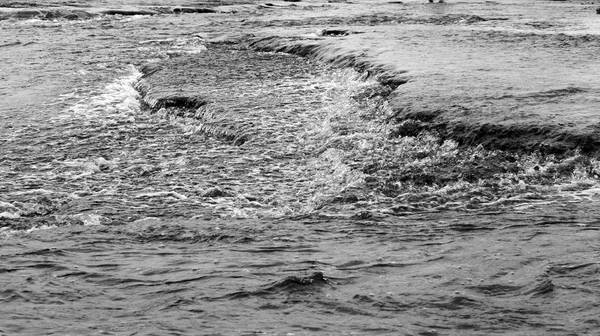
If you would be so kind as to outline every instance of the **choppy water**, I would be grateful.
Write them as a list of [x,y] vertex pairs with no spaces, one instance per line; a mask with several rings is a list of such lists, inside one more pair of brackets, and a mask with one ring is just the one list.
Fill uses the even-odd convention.
[[572,211],[547,209],[514,214],[493,213],[472,215],[452,213],[361,221],[328,220],[262,221],[191,221],[181,222],[150,220],[116,226],[77,226],[38,231],[4,240],[2,278],[3,319],[1,327],[4,334],[141,334],[145,335],[248,334],[422,334],[429,335],[462,334],[593,334],[597,328],[596,297],[598,286],[598,222],[577,222]]
[[[451,141],[441,142],[433,134],[389,139],[393,126],[382,122],[390,112],[384,99],[358,100],[381,87],[352,71],[335,69],[294,56],[258,53],[239,45],[207,44],[202,39],[219,35],[226,25],[236,32],[235,17],[213,14],[203,16],[116,17],[102,16],[86,21],[0,20],[0,56],[2,64],[0,146],[0,335],[252,335],[373,334],[434,335],[593,335],[598,328],[599,186],[597,161],[580,155],[558,160],[533,153],[516,155],[462,147]],[[199,89],[213,101],[203,110],[209,121],[176,109],[148,110],[135,87],[143,76],[150,87],[157,78],[169,79],[183,95]],[[248,136],[241,146],[227,136],[206,127],[212,122]],[[173,75],[155,78],[141,66],[149,61]],[[185,69],[201,69],[190,77]]]

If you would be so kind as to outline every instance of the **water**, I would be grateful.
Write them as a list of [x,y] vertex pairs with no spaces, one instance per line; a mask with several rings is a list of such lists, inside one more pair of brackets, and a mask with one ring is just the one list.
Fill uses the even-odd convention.
[[1,330],[7,334],[312,334],[318,333],[351,334],[379,333],[430,334],[523,334],[566,333],[575,329],[581,334],[594,333],[596,299],[590,294],[597,290],[597,256],[598,240],[597,221],[579,222],[568,209],[546,209],[542,212],[477,214],[449,213],[372,221],[323,220],[267,221],[174,221],[148,220],[117,226],[76,226],[38,231],[13,237],[3,243],[3,282],[2,299],[8,304]]
[[[0,48],[3,68],[0,146],[0,301],[0,335],[284,335],[343,334],[478,335],[486,334],[539,335],[594,334],[600,323],[598,317],[598,162],[582,155],[554,158],[535,153],[514,154],[443,142],[432,132],[413,137],[388,137],[398,126],[382,122],[393,112],[384,96],[360,99],[383,88],[376,82],[348,69],[336,69],[291,55],[255,52],[241,44],[206,44],[205,39],[239,38],[251,28],[239,23],[240,17],[270,19],[251,5],[234,5],[243,14],[219,14],[143,17],[100,16],[89,20],[1,20],[0,44],[21,43]],[[193,96],[200,93],[209,102],[199,111],[178,106],[152,109],[145,104],[170,95]],[[282,16],[315,16],[314,11],[283,12]],[[534,7],[540,11],[558,6],[551,3]],[[598,85],[592,74],[588,86]],[[522,8],[505,7],[522,14]]]

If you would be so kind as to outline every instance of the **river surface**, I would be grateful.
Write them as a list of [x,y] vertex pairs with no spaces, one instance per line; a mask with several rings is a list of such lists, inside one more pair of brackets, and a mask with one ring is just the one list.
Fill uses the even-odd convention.
[[[558,157],[532,152],[506,152],[441,138],[435,131],[398,135],[409,124],[389,122],[394,113],[389,99],[412,99],[425,106],[462,95],[472,82],[472,92],[496,94],[518,75],[485,87],[476,84],[481,69],[470,63],[459,86],[451,77],[458,74],[454,43],[467,35],[497,43],[489,52],[501,56],[507,35],[525,49],[530,42],[542,69],[537,76],[531,59],[520,59],[517,52],[506,53],[512,62],[527,66],[520,83],[526,88],[553,79],[548,67],[556,67],[555,83],[584,87],[576,111],[594,116],[600,85],[590,51],[599,32],[593,15],[580,16],[593,6],[558,2],[532,2],[530,8],[510,2],[463,2],[448,8],[408,1],[402,10],[418,18],[406,26],[381,22],[380,32],[409,35],[412,48],[394,53],[409,59],[441,37],[426,35],[441,27],[455,38],[437,50],[449,57],[429,56],[403,63],[416,69],[408,75],[427,80],[394,91],[365,73],[289,54],[256,51],[252,39],[272,34],[291,35],[288,25],[304,36],[338,20],[350,27],[369,26],[393,5],[350,7],[323,2],[276,3],[240,2],[172,3],[131,1],[131,8],[160,11],[160,15],[69,15],[75,9],[29,4],[35,9],[51,8],[53,15],[0,19],[0,335],[595,335],[600,328],[600,163],[594,158],[574,152]],[[569,62],[538,56],[546,53],[540,35],[590,36]],[[78,10],[95,13],[121,4],[109,2],[78,2]],[[565,104],[560,95],[527,96],[533,106]],[[508,18],[467,27],[462,26],[469,15]],[[216,13],[171,14],[177,8],[213,8]],[[496,110],[513,109],[514,100],[496,100]],[[468,53],[484,53],[478,46]]]

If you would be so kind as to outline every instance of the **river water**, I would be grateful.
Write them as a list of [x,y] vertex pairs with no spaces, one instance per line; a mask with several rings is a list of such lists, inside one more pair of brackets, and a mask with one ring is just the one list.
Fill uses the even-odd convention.
[[[232,3],[223,13],[143,16],[101,15],[84,19],[10,19],[0,21],[1,106],[0,139],[0,329],[1,335],[315,335],[377,334],[410,335],[594,335],[599,328],[600,266],[598,161],[576,153],[558,159],[535,153],[508,153],[442,141],[433,132],[404,137],[389,137],[396,126],[385,123],[391,112],[382,84],[350,69],[341,69],[292,55],[258,52],[247,46],[249,27],[239,20],[271,16],[255,4]],[[199,109],[172,102],[153,107],[154,98],[166,96],[176,103],[178,97],[200,97],[207,102]],[[536,13],[555,13],[556,2],[535,6]],[[297,15],[315,16],[314,8]],[[88,8],[111,7],[107,1]],[[135,3],[162,7],[164,3]]]

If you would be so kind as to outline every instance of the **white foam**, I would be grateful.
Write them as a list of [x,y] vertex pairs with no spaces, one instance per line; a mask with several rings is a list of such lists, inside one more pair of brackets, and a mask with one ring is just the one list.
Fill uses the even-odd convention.
[[44,230],[56,228],[58,226],[52,225],[42,225],[40,226],[36,226],[26,230],[16,230],[5,227],[6,228],[0,228],[0,237],[6,238],[10,238],[16,236],[27,234],[40,230]]
[[131,64],[127,74],[107,85],[101,90],[99,94],[78,103],[68,109],[66,114],[63,115],[61,119],[72,117],[74,113],[77,117],[93,118],[117,114],[127,116],[140,112],[139,93],[134,89],[133,85],[141,78],[142,74]]

